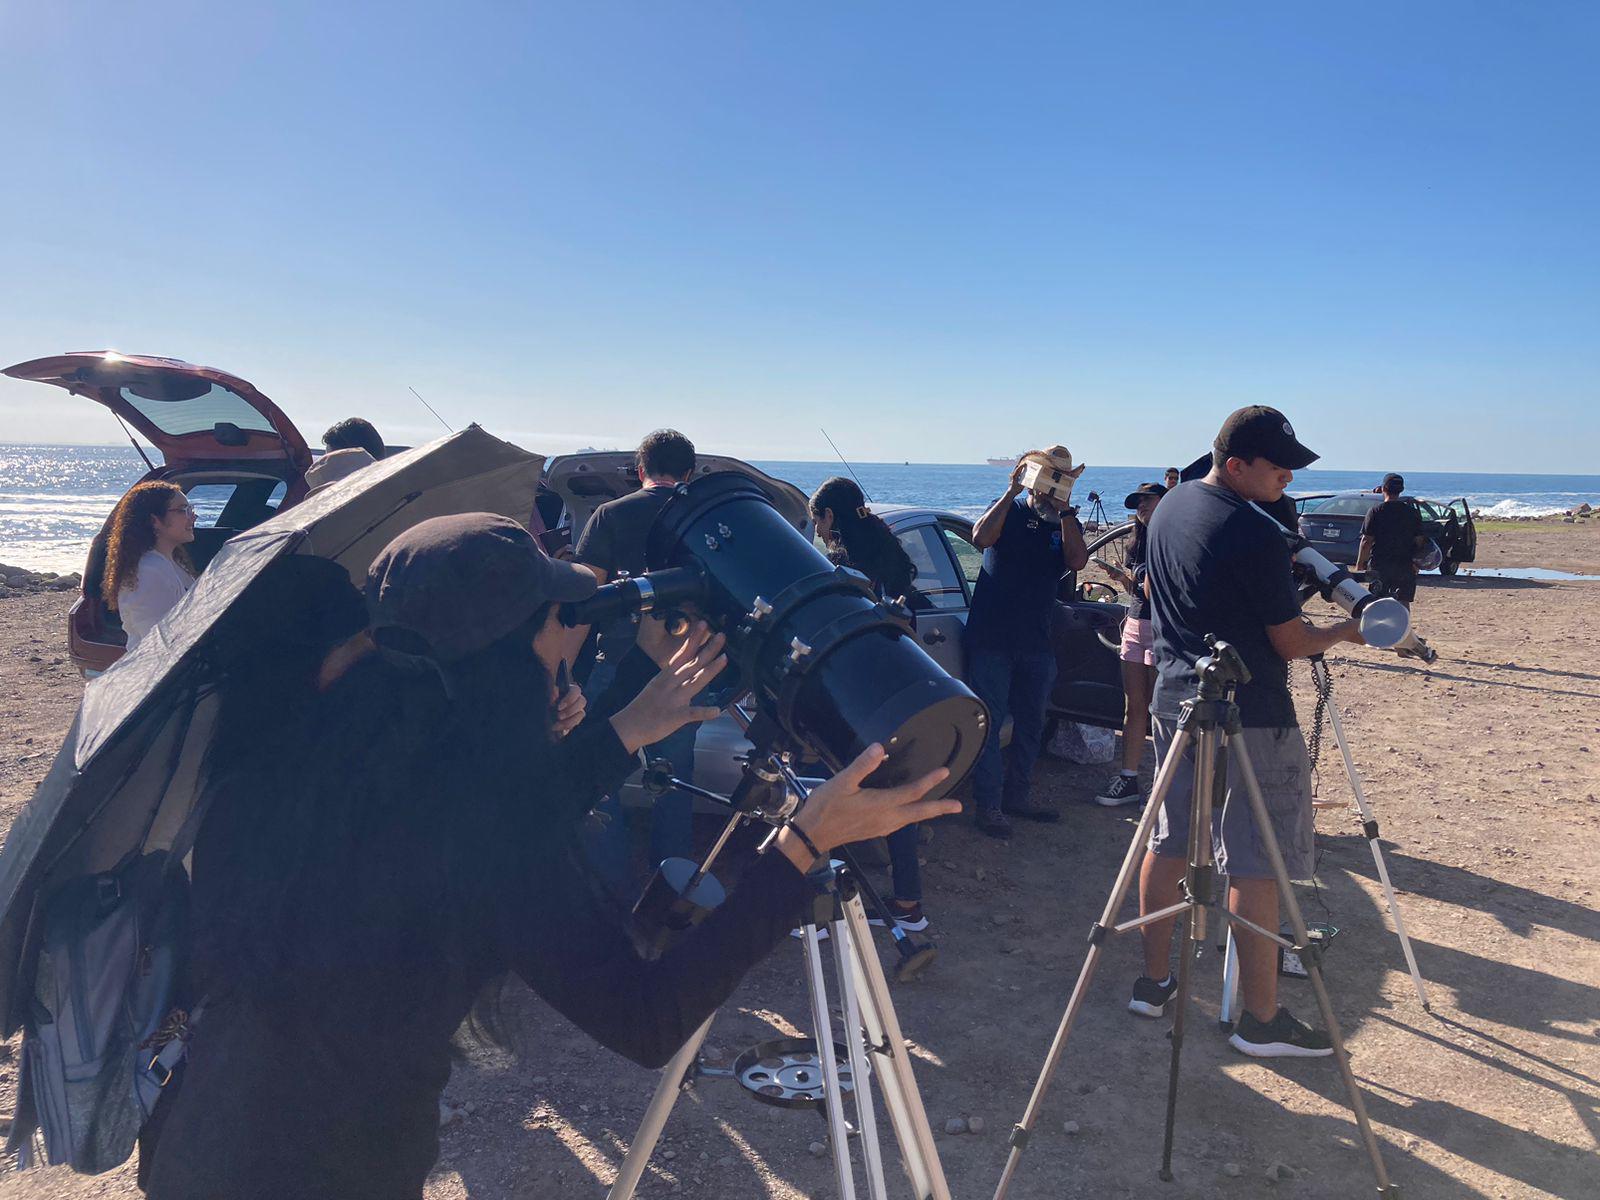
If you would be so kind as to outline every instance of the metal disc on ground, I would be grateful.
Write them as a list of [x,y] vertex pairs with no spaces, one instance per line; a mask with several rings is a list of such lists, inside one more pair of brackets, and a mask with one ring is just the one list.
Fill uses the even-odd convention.
[[[823,1073],[814,1038],[783,1038],[760,1043],[745,1050],[733,1063],[733,1075],[760,1102],[782,1107],[821,1108],[825,1093]],[[854,1092],[847,1047],[835,1043],[834,1052],[839,1068],[840,1089],[845,1095]]]

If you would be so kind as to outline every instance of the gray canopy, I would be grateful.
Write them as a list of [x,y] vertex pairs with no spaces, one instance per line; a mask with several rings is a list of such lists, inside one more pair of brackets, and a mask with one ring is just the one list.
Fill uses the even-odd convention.
[[194,588],[120,661],[86,686],[84,698],[50,771],[10,830],[0,854],[0,1020],[8,1037],[20,1024],[19,1002],[29,991],[30,936],[40,903],[64,880],[111,869],[131,854],[169,847],[192,806],[215,712],[204,666],[207,637],[220,618],[270,562],[286,554],[316,554],[341,563],[359,586],[372,559],[392,538],[423,519],[460,512],[493,511],[526,524],[533,510],[543,459],[473,427],[373,464],[329,486],[272,519],[230,540],[204,571]]

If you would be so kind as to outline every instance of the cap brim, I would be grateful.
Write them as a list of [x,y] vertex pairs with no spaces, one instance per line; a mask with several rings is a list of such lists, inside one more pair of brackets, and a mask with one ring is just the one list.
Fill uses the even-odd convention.
[[1289,470],[1301,470],[1319,460],[1320,456],[1299,443],[1295,441],[1284,461],[1279,461],[1277,465]]
[[575,602],[592,596],[598,588],[598,580],[595,574],[585,566],[545,556],[546,598],[557,602]]

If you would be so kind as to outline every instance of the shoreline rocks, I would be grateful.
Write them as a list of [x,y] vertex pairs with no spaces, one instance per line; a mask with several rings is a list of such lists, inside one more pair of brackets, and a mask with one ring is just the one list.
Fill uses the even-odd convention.
[[82,586],[81,574],[74,572],[64,575],[51,571],[34,571],[0,562],[0,598],[52,591],[76,590]]

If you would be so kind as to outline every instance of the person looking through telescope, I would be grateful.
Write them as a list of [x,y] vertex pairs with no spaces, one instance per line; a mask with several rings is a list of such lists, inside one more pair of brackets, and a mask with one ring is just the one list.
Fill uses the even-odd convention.
[[[1292,880],[1312,877],[1314,831],[1309,758],[1287,686],[1287,660],[1316,655],[1342,642],[1363,642],[1355,619],[1316,629],[1303,620],[1287,542],[1272,521],[1250,506],[1278,503],[1297,471],[1316,461],[1281,412],[1255,405],[1230,414],[1214,441],[1211,470],[1202,480],[1186,483],[1163,498],[1150,520],[1147,556],[1157,676],[1151,708],[1158,759],[1164,760],[1175,736],[1182,703],[1195,695],[1199,682],[1194,664],[1207,654],[1208,633],[1235,646],[1251,675],[1235,695],[1244,738]],[[1238,1051],[1255,1056],[1324,1056],[1333,1052],[1327,1033],[1305,1025],[1277,1003],[1277,947],[1249,930],[1235,928],[1244,1007],[1230,1042]],[[1279,929],[1277,886],[1238,777],[1230,760],[1226,802],[1213,817],[1216,869],[1230,878],[1230,910],[1266,929]],[[1143,862],[1140,879],[1141,915],[1176,904],[1187,865],[1193,761],[1188,754],[1176,770]],[[1134,984],[1128,1010],[1138,1015],[1160,1017],[1177,989],[1169,964],[1175,917],[1143,926],[1145,973]]]
[[[366,591],[372,626],[309,661],[252,659],[254,674],[220,680],[217,746],[253,747],[247,762],[211,761],[204,786],[207,808],[193,852],[193,995],[204,999],[182,1066],[145,1129],[140,1180],[155,1200],[303,1197],[379,1200],[419,1198],[438,1152],[438,1099],[450,1073],[450,1041],[469,1013],[491,1020],[504,977],[512,972],[597,1041],[647,1066],[660,1066],[797,921],[814,890],[803,874],[835,847],[959,809],[958,801],[921,799],[947,775],[941,768],[895,788],[862,788],[885,754],[874,744],[815,790],[769,851],[745,871],[732,897],[653,962],[641,957],[620,919],[603,901],[575,840],[580,811],[633,768],[638,749],[710,714],[693,697],[726,664],[722,639],[698,624],[631,701],[613,714],[579,712],[552,684],[562,651],[557,606],[594,593],[592,572],[547,558],[524,529],[500,516],[469,514],[424,521],[393,541],[372,565]],[[261,687],[262,671],[283,674],[273,686]]]

